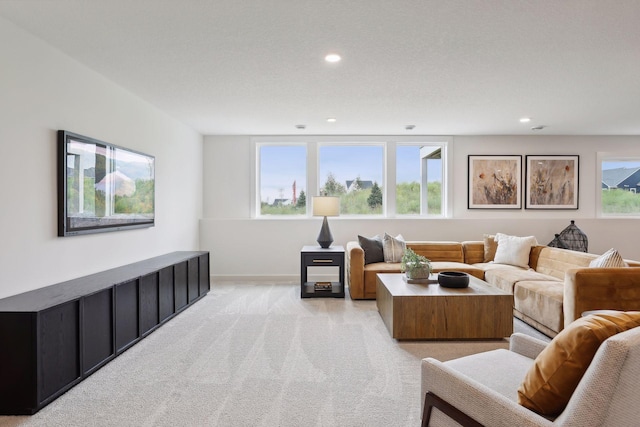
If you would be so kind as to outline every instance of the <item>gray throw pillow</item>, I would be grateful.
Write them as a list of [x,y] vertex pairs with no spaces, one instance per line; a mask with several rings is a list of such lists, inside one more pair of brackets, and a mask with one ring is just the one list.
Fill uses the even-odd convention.
[[383,262],[384,260],[383,245],[383,241],[379,235],[369,238],[362,236],[358,235],[358,240],[360,245],[363,249],[364,253],[364,261],[365,265],[370,263]]

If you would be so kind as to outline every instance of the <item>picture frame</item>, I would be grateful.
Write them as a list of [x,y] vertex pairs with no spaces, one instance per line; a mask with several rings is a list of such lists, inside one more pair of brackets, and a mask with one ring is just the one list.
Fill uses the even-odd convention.
[[578,209],[579,191],[579,155],[527,155],[525,169],[526,180],[525,189],[525,209],[532,209],[573,210]]
[[468,155],[468,209],[522,209],[522,155]]

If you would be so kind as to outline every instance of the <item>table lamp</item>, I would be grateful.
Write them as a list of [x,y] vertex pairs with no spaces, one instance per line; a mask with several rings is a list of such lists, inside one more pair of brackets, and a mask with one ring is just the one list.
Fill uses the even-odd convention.
[[323,248],[329,248],[333,241],[333,237],[328,226],[327,216],[338,216],[340,212],[340,198],[332,196],[314,196],[312,199],[312,212],[313,216],[322,216],[324,217],[321,229],[317,239],[318,244]]

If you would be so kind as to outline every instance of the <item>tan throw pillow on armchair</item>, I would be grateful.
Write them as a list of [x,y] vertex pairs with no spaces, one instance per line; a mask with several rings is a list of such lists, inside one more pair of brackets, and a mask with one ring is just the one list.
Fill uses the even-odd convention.
[[640,312],[612,312],[593,314],[576,320],[559,333],[538,356],[526,375],[518,390],[518,403],[542,415],[555,416],[563,411],[595,355],[601,343],[615,334],[640,326]]

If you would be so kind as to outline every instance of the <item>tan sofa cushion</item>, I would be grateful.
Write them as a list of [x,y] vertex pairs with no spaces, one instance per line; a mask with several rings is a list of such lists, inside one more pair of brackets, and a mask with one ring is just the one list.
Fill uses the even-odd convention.
[[464,262],[468,264],[473,264],[480,263],[484,262],[484,245],[483,241],[463,241],[462,244],[464,256]]
[[535,320],[544,326],[557,333],[562,330],[564,326],[563,295],[564,283],[559,281],[520,281],[515,284],[514,291],[514,308],[521,313]]
[[464,272],[482,280],[484,277],[484,271],[481,269],[464,263],[444,261],[431,262],[433,272],[436,273],[444,271],[451,271]]
[[501,289],[510,293],[513,293],[513,286],[520,281],[547,281],[558,280],[553,277],[541,274],[533,270],[514,267],[508,268],[501,268],[496,267],[485,270],[485,281]]
[[601,343],[611,336],[629,329],[640,326],[640,312],[620,312],[594,315],[581,318],[572,323],[553,339],[549,345],[540,353],[527,373],[518,391],[518,402],[522,405],[543,415],[553,416],[557,415],[563,411],[577,386],[591,362]]
[[362,294],[364,299],[372,299],[376,298],[376,289],[377,273],[400,273],[400,263],[391,263],[379,262],[377,263],[368,264],[364,266],[364,275],[363,290]]
[[549,275],[561,280],[564,280],[566,270],[582,267],[588,267],[591,261],[599,256],[592,254],[543,246],[537,246],[532,249],[530,259],[530,266],[540,273]]
[[460,242],[445,241],[423,241],[419,242],[413,241],[406,241],[407,248],[411,248],[415,252],[426,257],[431,261],[441,261],[464,262],[464,255],[462,245]]
[[495,235],[485,234],[483,235],[484,249],[484,255],[483,262],[487,263],[493,261],[494,259],[498,244],[495,239]]

